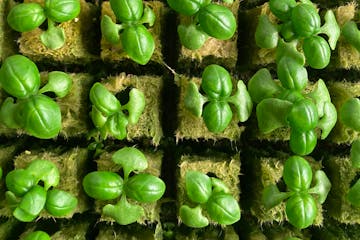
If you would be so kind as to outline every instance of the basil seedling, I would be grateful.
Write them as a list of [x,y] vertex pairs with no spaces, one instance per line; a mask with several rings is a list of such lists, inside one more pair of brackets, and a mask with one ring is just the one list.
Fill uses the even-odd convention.
[[262,195],[262,202],[267,209],[274,207],[286,199],[286,215],[290,224],[300,229],[309,227],[314,221],[318,210],[316,205],[318,201],[319,204],[324,203],[331,187],[331,184],[325,173],[321,170],[315,171],[315,185],[311,188],[312,178],[313,176],[311,166],[304,158],[297,156],[292,156],[285,161],[283,172],[283,178],[288,190],[287,192],[280,192],[276,185],[270,185],[264,188]]
[[47,20],[48,26],[47,30],[42,32],[40,36],[41,42],[48,48],[53,50],[61,48],[64,44],[66,39],[64,30],[56,24],[69,21],[77,17],[80,12],[80,4],[79,0],[45,0],[44,6],[37,3],[20,3],[11,9],[7,17],[7,21],[11,28],[19,32],[24,32],[31,31],[37,28]]
[[127,134],[127,128],[126,130],[128,124],[136,124],[138,121],[145,107],[145,98],[142,92],[135,88],[131,89],[129,95],[129,101],[125,105],[121,105],[120,101],[109,91],[100,83],[95,83],[90,90],[90,100],[92,103],[92,109],[90,113],[91,118],[95,126],[97,131],[99,131],[101,139],[106,139],[109,134],[117,139],[121,140],[125,138]]
[[[201,48],[209,36],[217,39],[224,40],[230,39],[234,35],[237,26],[235,17],[229,9],[221,5],[211,3],[211,0],[195,0],[197,1],[189,0],[182,1],[172,0],[167,0],[170,7],[178,13],[188,16],[192,16],[192,20],[189,24],[185,25],[180,24],[177,29],[180,41],[183,46],[189,49],[194,50]],[[234,1],[224,1],[223,2],[231,3]]]
[[[13,96],[6,98],[0,108],[0,122],[8,128],[23,129],[28,134],[43,139],[49,139],[57,136],[61,129],[61,113],[60,108],[52,98],[42,94],[46,92],[52,91],[59,97],[63,97],[68,94],[72,86],[72,80],[68,74],[58,71],[50,72],[48,76],[48,83],[39,90],[40,84],[40,74],[36,65],[29,59],[21,55],[14,55],[5,59],[0,69],[0,83],[2,88],[9,94]],[[16,103],[13,97],[17,98]]]
[[199,92],[198,88],[194,82],[190,82],[186,91],[184,101],[185,107],[193,114],[198,117],[202,116],[206,126],[209,131],[216,133],[224,131],[231,121],[233,114],[229,104],[232,104],[236,110],[239,121],[242,122],[246,121],[250,116],[252,109],[252,102],[249,93],[247,92],[245,84],[240,80],[237,84],[237,90],[231,97],[232,89],[232,82],[230,74],[221,66],[213,64],[206,67],[203,72],[202,76],[201,89],[205,92],[206,96],[204,96]]
[[189,227],[200,228],[207,226],[209,222],[208,218],[204,216],[202,212],[205,210],[210,218],[217,223],[224,225],[230,225],[240,220],[241,214],[239,205],[235,198],[230,194],[226,185],[219,179],[215,178],[211,178],[205,174],[197,171],[188,171],[185,175],[185,183],[186,193],[191,203],[197,206],[191,207],[185,203],[180,207],[179,214],[182,222]]
[[[128,202],[127,197],[141,203],[150,203],[159,200],[165,192],[165,183],[159,178],[146,173],[138,173],[145,170],[148,166],[147,160],[143,153],[137,149],[132,147],[125,147],[115,152],[112,156],[112,161],[116,164],[122,167],[123,171],[123,177],[122,177],[116,173],[107,171],[97,171],[87,174],[83,180],[82,184],[85,191],[90,197],[99,200],[105,200],[120,199],[115,205],[111,204],[108,204],[103,207],[103,214],[112,218],[118,223],[122,225],[130,224],[135,222],[144,215],[144,210],[142,206],[133,204]],[[136,173],[135,175],[131,175],[131,173]]]
[[120,43],[124,50],[131,59],[137,63],[144,65],[148,63],[155,49],[155,44],[153,36],[143,24],[148,24],[150,27],[153,26],[156,17],[152,9],[145,5],[145,8],[142,0],[111,0],[110,5],[116,17],[121,23],[119,24],[114,23],[108,15],[104,15],[101,21],[101,31],[104,38],[111,44],[118,44]]
[[[72,213],[77,206],[77,199],[72,194],[55,188],[58,184],[60,180],[59,170],[55,164],[46,160],[38,159],[33,161],[24,169],[16,169],[9,172],[6,177],[6,185],[8,190],[6,193],[6,198],[8,205],[12,208],[14,217],[23,222],[30,222],[37,218],[41,211],[44,209],[50,214],[55,217],[65,216]],[[49,190],[50,186],[54,189]],[[45,186],[41,186],[42,183]]]

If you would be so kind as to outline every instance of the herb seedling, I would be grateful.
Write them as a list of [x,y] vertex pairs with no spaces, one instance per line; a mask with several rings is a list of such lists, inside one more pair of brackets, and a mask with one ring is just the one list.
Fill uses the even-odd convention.
[[189,84],[185,94],[184,103],[185,107],[194,115],[198,117],[202,117],[209,131],[216,133],[224,131],[231,121],[233,114],[230,104],[231,103],[236,110],[239,121],[244,122],[249,118],[252,110],[252,102],[244,84],[241,80],[238,81],[236,92],[231,97],[232,89],[232,82],[230,74],[223,67],[214,64],[206,67],[202,75],[201,88],[207,96],[203,96],[195,83],[191,81]]
[[57,26],[57,23],[61,23],[69,21],[77,17],[80,12],[80,4],[79,0],[45,0],[44,7],[38,3],[20,3],[11,9],[7,17],[7,21],[11,28],[19,32],[24,32],[31,31],[37,28],[47,20],[48,26],[47,30],[42,32],[40,39],[43,44],[48,48],[53,50],[61,48],[64,44],[66,40],[65,32],[61,27]]
[[280,192],[276,185],[270,185],[264,188],[262,195],[262,202],[265,208],[269,209],[279,204],[286,199],[286,215],[290,224],[300,229],[306,228],[314,222],[317,214],[317,203],[321,204],[324,203],[331,188],[331,184],[325,173],[321,170],[315,171],[315,185],[311,188],[312,178],[313,176],[311,166],[304,158],[297,156],[292,156],[285,161],[283,172],[283,179],[287,188],[287,192]]
[[[129,198],[141,203],[151,203],[160,199],[165,191],[165,183],[159,178],[147,173],[140,173],[148,167],[147,160],[143,153],[137,149],[132,147],[125,147],[115,152],[112,157],[112,161],[122,167],[123,173],[123,178],[117,173],[106,171],[97,171],[87,174],[83,180],[83,187],[86,193],[91,197],[98,200],[112,200],[120,198],[116,204],[108,204],[103,207],[102,211],[104,215],[113,218],[118,224],[125,225],[133,223],[140,219],[144,214],[144,210],[141,206],[130,203],[127,199]],[[131,173],[137,173],[134,175]]]
[[[210,177],[203,173],[196,171],[187,171],[185,177],[185,183],[186,193],[189,201],[188,204],[184,204],[180,207],[179,214],[182,222],[189,227],[197,228],[201,228],[209,225],[209,218],[218,223],[224,225],[230,225],[240,220],[241,214],[239,204],[229,191],[228,187],[218,178]],[[206,211],[208,217],[204,216],[202,211]]]
[[359,53],[360,51],[360,32],[357,26],[356,22],[352,21],[347,21],[343,26],[341,30],[342,35],[348,43],[349,43],[354,47],[356,48]]
[[[280,40],[288,42],[293,42],[297,47],[302,48],[308,65],[313,68],[318,69],[323,69],[330,63],[331,50],[335,50],[337,41],[340,35],[340,28],[337,22],[334,14],[331,9],[326,12],[324,17],[325,22],[321,27],[321,19],[317,10],[311,1],[307,0],[301,0],[299,3],[294,0],[270,0],[269,3],[270,11],[278,18],[278,23],[272,23],[267,15],[260,15],[255,34],[255,43],[261,48],[272,49],[278,47]],[[322,35],[326,35],[328,39],[326,41]],[[279,59],[277,59],[277,63],[279,64]],[[287,61],[283,60],[285,65]]]
[[46,92],[54,92],[59,97],[64,97],[70,92],[72,85],[72,80],[69,75],[63,72],[55,71],[48,73],[48,83],[40,89],[40,74],[36,65],[29,59],[21,55],[14,55],[5,59],[0,69],[0,82],[2,89],[12,96],[5,99],[0,108],[0,120],[2,124],[9,128],[18,129],[23,129],[28,134],[43,139],[49,139],[57,136],[61,129],[61,113],[60,108],[53,99],[43,94]]
[[139,64],[144,65],[148,63],[155,49],[155,43],[153,37],[144,24],[148,24],[150,27],[154,24],[156,17],[152,9],[146,5],[144,5],[142,0],[110,0],[111,7],[116,17],[121,23],[119,24],[114,23],[108,15],[104,15],[101,21],[101,31],[104,38],[111,44],[121,44],[124,50],[131,59]]
[[[237,26],[235,17],[229,9],[221,5],[211,3],[211,0],[185,0],[181,1],[175,0],[167,0],[170,7],[177,12],[184,15],[193,17],[191,23],[187,25],[180,24],[177,29],[181,44],[188,49],[195,50],[201,48],[207,39],[211,37],[222,40],[230,39],[234,35]],[[222,2],[232,3],[232,0],[225,0]]]
[[31,233],[26,235],[24,238],[24,240],[51,240],[50,236],[45,232],[43,231],[35,231]]
[[5,180],[8,191],[5,194],[8,205],[13,211],[14,217],[20,221],[25,222],[30,222],[37,218],[40,213],[44,209],[51,215],[55,217],[60,217],[65,216],[73,212],[77,205],[77,198],[67,192],[62,190],[54,189],[59,183],[60,179],[59,171],[55,164],[49,161],[40,159],[32,161],[25,169],[17,169],[10,171],[7,175]]

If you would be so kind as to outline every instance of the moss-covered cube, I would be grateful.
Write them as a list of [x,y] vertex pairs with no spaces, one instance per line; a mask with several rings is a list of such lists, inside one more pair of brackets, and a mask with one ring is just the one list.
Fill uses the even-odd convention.
[[355,223],[360,224],[360,208],[355,207],[350,204],[346,197],[349,191],[351,186],[355,183],[359,175],[360,171],[356,169],[351,166],[351,161],[349,156],[331,156],[326,158],[324,162],[332,186],[327,200],[326,207],[328,214],[335,219],[340,222],[348,224],[353,224]]
[[[239,141],[240,139],[241,133],[245,130],[245,126],[237,123],[239,122],[237,115],[233,111],[233,118],[230,123],[228,127],[221,133],[213,133],[208,130],[202,118],[199,118],[193,115],[190,111],[185,108],[184,101],[186,91],[190,82],[191,81],[195,82],[199,87],[201,79],[194,77],[188,77],[184,75],[179,75],[179,78],[177,80],[177,84],[180,90],[180,96],[178,106],[178,125],[175,133],[177,141],[185,139],[191,139],[196,140],[200,139],[217,141],[215,140],[227,139],[231,141]],[[236,85],[233,83],[234,89]],[[232,91],[235,92],[236,88]]]
[[6,20],[9,9],[15,4],[12,0],[0,0],[0,62],[1,62],[7,57],[11,55],[15,54],[16,50],[17,50],[16,43],[16,38],[13,31],[12,31],[8,25]]
[[[210,37],[200,49],[196,50],[192,50],[188,49],[181,45],[180,46],[178,61],[178,68],[183,69],[192,69],[194,66],[202,68],[210,64],[218,64],[233,70],[236,65],[238,56],[238,52],[237,45],[238,35],[237,30],[233,37],[227,40],[220,40]],[[237,20],[239,10],[240,0],[235,0],[232,4],[228,3],[218,2],[217,4],[223,5],[231,10]],[[193,18],[185,15],[180,15],[179,24],[187,25],[191,23]]]
[[[58,27],[60,27],[64,30],[66,38],[64,46],[56,50],[52,50],[43,45],[40,38],[42,31],[40,28],[27,32],[22,33],[18,41],[19,43],[19,48],[21,53],[35,61],[41,61],[60,62],[68,64],[85,64],[93,61],[99,58],[98,55],[98,44],[96,43],[97,39],[96,35],[98,26],[97,21],[97,7],[93,4],[84,0],[80,0],[81,8],[80,14],[72,20],[59,24]],[[44,0],[27,0],[24,2],[38,2],[43,4]]]
[[[60,176],[60,180],[59,185],[55,188],[69,192],[77,198],[78,204],[75,210],[67,216],[61,218],[71,218],[76,213],[82,213],[90,208],[89,200],[82,189],[82,180],[86,172],[88,156],[88,150],[85,148],[76,148],[66,149],[63,147],[58,147],[56,148],[48,148],[32,151],[28,150],[22,153],[15,158],[14,163],[15,169],[20,169],[25,168],[33,161],[37,159],[44,159],[53,162],[59,170]],[[12,212],[10,208],[4,204],[4,208],[0,209],[0,216],[12,216]],[[44,209],[40,214],[40,217],[45,218],[51,218],[52,216],[48,214]]]
[[[155,22],[153,26],[149,28],[149,32],[150,32],[154,39],[155,45],[155,49],[153,54],[150,60],[157,63],[162,64],[163,60],[163,48],[161,40],[163,32],[164,25],[166,24],[166,16],[169,10],[163,2],[159,1],[144,1],[144,4],[149,7],[153,10],[156,16]],[[101,43],[101,57],[104,61],[111,62],[119,62],[124,61],[129,59],[129,57],[125,51],[124,51],[121,43],[114,45],[105,40],[102,36]],[[105,15],[109,16],[113,22],[117,22],[115,15],[111,9],[109,1],[104,1],[102,4],[101,14],[102,18]]]
[[[179,164],[177,179],[177,198],[178,210],[183,204],[187,204],[189,200],[186,194],[185,183],[185,176],[188,171],[196,171],[213,176],[223,181],[224,184],[229,188],[230,192],[238,202],[240,198],[240,182],[239,178],[240,172],[240,158],[238,154],[231,156],[221,153],[214,153],[210,156],[190,155],[182,155]],[[210,223],[215,224],[215,223],[211,221],[209,217],[208,218]],[[202,213],[206,216],[209,216],[205,213]]]
[[[146,203],[140,203],[133,200],[129,198],[126,199],[131,203],[131,204],[141,205],[144,209],[145,214],[137,222],[140,224],[146,225],[147,224],[156,224],[160,223],[160,202]],[[144,172],[152,175],[160,178],[162,162],[163,155],[162,151],[142,151],[148,161],[148,168]],[[97,162],[97,171],[105,171],[118,172],[122,167],[112,162],[111,158],[114,152],[104,152],[99,158],[96,162]],[[115,204],[120,199],[117,199],[113,201],[104,201],[96,200],[95,203],[97,212],[101,213],[104,206],[109,203]],[[114,222],[114,219],[102,215],[100,221]]]
[[21,231],[23,227],[23,224],[15,219],[13,218],[1,218],[0,221],[0,239],[16,239],[15,235],[16,236],[18,235],[19,231]]
[[96,238],[96,240],[110,240],[108,239],[117,240],[162,240],[162,234],[160,233],[156,234],[151,228],[143,226],[136,224],[137,225],[124,226],[112,225],[100,223],[99,226],[99,233]]
[[132,141],[139,139],[150,139],[152,144],[158,146],[163,135],[161,124],[161,93],[163,85],[163,80],[161,77],[144,75],[140,76],[122,73],[118,75],[109,77],[101,82],[108,90],[114,94],[120,94],[128,88],[136,88],[145,94],[145,108],[138,122],[134,125],[127,125],[127,140]]

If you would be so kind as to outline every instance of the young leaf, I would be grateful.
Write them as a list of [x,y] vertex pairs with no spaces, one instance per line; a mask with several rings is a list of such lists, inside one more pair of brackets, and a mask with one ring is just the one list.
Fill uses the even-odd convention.
[[177,12],[181,14],[189,16],[193,15],[198,12],[201,7],[203,6],[206,1],[207,0],[185,0],[181,1],[175,0],[167,0],[168,5],[169,3],[170,8],[174,9]]
[[27,193],[35,184],[36,186],[36,180],[34,176],[29,172],[23,169],[17,169],[10,171],[6,176],[5,181],[7,189],[17,196],[20,197]]
[[346,126],[355,130],[356,131],[360,131],[360,100],[356,98],[351,98],[346,101],[340,108],[340,112],[339,114],[341,122]]
[[291,128],[289,146],[290,144],[290,148],[295,154],[303,156],[309,154],[313,151],[316,146],[317,142],[317,138],[316,134],[314,130],[310,130],[306,132],[301,132]]
[[122,225],[127,225],[135,222],[139,219],[144,215],[144,209],[140,206],[131,204],[127,201],[125,196],[122,196],[120,200],[116,205],[108,204],[107,205],[103,207],[103,214],[112,218],[119,224]]
[[101,129],[106,123],[109,117],[103,115],[103,113],[99,110],[98,109],[95,105],[92,105],[92,109],[90,113],[90,116],[94,125],[97,129]]
[[283,57],[287,57],[291,58],[295,61],[300,65],[303,66],[305,63],[305,56],[297,50],[298,41],[296,40],[294,40],[290,42],[286,42],[282,39],[280,37],[276,51],[276,63],[279,63],[280,61]]
[[301,37],[308,37],[318,32],[320,28],[321,20],[319,15],[316,9],[312,4],[300,3],[299,3],[292,9],[291,14],[291,21],[293,25],[293,28],[296,34]]
[[289,112],[293,105],[291,102],[284,100],[273,98],[268,98],[263,100],[257,105],[256,110],[256,114],[258,122],[258,126],[260,131],[265,134],[272,132],[274,130],[288,125],[287,120],[288,111]]
[[356,207],[360,207],[360,180],[358,180],[350,189],[346,197],[350,203]]
[[219,179],[214,177],[209,178],[211,179],[212,187],[212,192],[215,193],[230,193],[230,190],[229,189],[222,180]]
[[14,103],[14,99],[11,97],[7,97],[3,102],[0,109],[0,120],[2,124],[9,128],[13,128],[16,129],[21,127],[21,125],[20,124],[16,122],[16,117],[15,117],[18,110],[18,104],[16,104]]
[[207,128],[210,132],[217,133],[223,132],[227,127],[230,123],[232,118],[232,111],[228,103],[224,102],[216,101],[211,101],[205,105],[203,112],[203,119]]
[[65,33],[63,29],[55,26],[51,26],[50,21],[51,20],[48,20],[49,24],[49,26],[47,30],[42,32],[40,36],[41,42],[48,48],[52,50],[55,50],[60,48],[64,45],[65,41]]
[[197,26],[195,24],[185,25],[180,24],[179,26],[178,24],[177,30],[181,44],[182,45],[186,48],[192,50],[196,50],[202,47],[207,39],[208,39],[208,35],[204,32]]
[[330,47],[328,43],[323,37],[319,36],[311,36],[309,37],[304,39],[302,47],[306,58],[306,62],[310,65],[309,66],[315,69],[322,69],[329,65],[331,54],[331,52]]
[[110,5],[117,19],[121,22],[131,22],[135,21],[140,20],[143,14],[143,9],[144,5],[142,0],[110,0]]
[[296,34],[293,29],[293,26],[291,21],[288,21],[280,25],[280,34],[283,38],[285,41],[290,42],[296,39]]
[[341,30],[342,35],[343,35],[347,42],[351,44],[352,46],[356,48],[359,53],[360,51],[360,32],[358,28],[356,23],[353,21],[347,21],[343,26]]
[[280,81],[283,87],[288,89],[292,89],[296,90],[301,91],[305,88],[308,82],[308,75],[306,69],[303,65],[299,64],[297,60],[293,58],[285,56],[280,59],[280,60],[277,64],[277,74]]
[[111,18],[107,15],[104,15],[101,20],[101,26],[100,24],[102,36],[110,43],[115,45],[116,44],[120,43],[120,37],[119,32],[122,28],[122,25],[117,24],[113,22]]
[[78,0],[45,0],[45,7],[44,9],[47,17],[53,21],[59,23],[65,22],[73,19],[80,14],[80,1]]
[[350,157],[353,169],[354,168],[360,168],[360,140],[358,139],[354,141],[351,146]]
[[243,81],[239,80],[237,84],[237,90],[234,95],[229,98],[228,102],[233,104],[235,107],[239,121],[241,122],[245,122],[250,116],[252,112],[252,110],[253,104],[250,96]]
[[291,11],[297,4],[295,0],[270,0],[269,3],[270,11],[278,18],[282,21],[287,21],[290,19],[291,15]]
[[317,199],[320,204],[323,204],[324,203],[331,188],[331,183],[327,176],[326,176],[325,172],[321,170],[317,170],[315,173],[315,186],[310,189],[309,189],[308,193],[317,194],[318,196],[318,198]]
[[197,86],[194,82],[190,81],[187,88],[186,93],[185,91],[184,104],[185,108],[191,112],[191,113],[197,117],[201,117],[203,108],[203,106],[207,100],[208,99],[200,94]]
[[251,97],[252,101],[256,103],[260,103],[263,99],[274,97],[281,89],[281,87],[273,80],[269,71],[267,68],[263,68],[259,70],[251,77],[251,78],[248,83],[248,91]]
[[270,21],[268,16],[264,14],[263,14],[259,16],[258,24],[256,28],[255,35],[255,41],[257,46],[261,48],[271,49],[276,47],[278,42],[279,35],[278,31],[277,26]]
[[20,202],[21,199],[17,198],[17,197],[14,193],[10,191],[6,191],[5,194],[5,198],[7,206],[13,211],[17,207]]
[[122,166],[124,172],[124,176],[125,180],[126,180],[131,172],[139,172],[143,171],[148,167],[148,163],[146,158],[144,154],[139,150],[133,147],[125,147],[115,152],[112,156],[112,161],[121,166]]
[[185,177],[185,186],[187,195],[190,200],[195,203],[203,203],[207,202],[212,192],[212,184],[211,179],[207,175],[197,171],[187,171]]
[[317,127],[319,127],[322,131],[321,135],[321,139],[325,139],[329,134],[335,125],[337,121],[337,111],[335,105],[330,102],[326,102],[325,101],[323,110],[324,114],[321,119],[320,118]]
[[308,227],[313,223],[315,219],[317,214],[317,210],[316,203],[312,196],[310,194],[306,193],[299,193],[301,194],[296,194],[289,198],[286,203],[286,214],[289,222],[294,226],[299,229],[303,229]]
[[329,92],[326,85],[322,79],[319,79],[314,86],[314,90],[306,95],[306,96],[311,98],[314,102],[317,108],[318,113],[319,117],[322,117],[324,114],[324,106],[325,102],[331,102],[331,100]]
[[304,97],[301,92],[298,91],[293,89],[283,89],[277,96],[278,99],[285,100],[294,103],[303,99],[304,99]]
[[289,112],[287,119],[289,123],[290,126],[296,130],[301,132],[305,132],[309,131],[313,129],[317,126],[319,117],[318,116],[316,105],[314,104],[312,100],[304,98],[304,99],[298,101],[293,104],[293,106]]
[[74,211],[77,206],[78,201],[76,197],[72,195],[72,194],[62,190],[54,189],[52,189],[47,192],[45,207],[48,213],[55,217],[59,217],[68,215],[72,212]]
[[71,77],[67,74],[63,72],[59,71],[53,71],[48,74],[48,81],[46,85],[39,90],[39,93],[49,92],[53,92],[55,93],[57,97],[61,98],[66,96],[70,91],[72,87],[72,82],[73,84]]
[[199,205],[194,208],[192,208],[186,205],[182,205],[180,208],[179,213],[180,218],[183,223],[188,226],[194,228],[201,228],[205,227],[210,224],[209,223],[208,219],[202,214],[202,210],[200,206],[201,205]]
[[96,171],[88,174],[84,177],[82,184],[85,192],[89,196],[95,199],[102,200],[109,200],[118,198],[122,194],[123,186],[123,179],[117,174],[112,172],[102,171]]
[[128,121],[126,117],[122,112],[118,112],[109,117],[107,121],[105,126],[104,126],[107,132],[108,133],[109,133],[115,138],[119,140],[126,138],[127,134],[127,129]]
[[156,18],[156,16],[154,12],[150,7],[146,6],[145,6],[142,18],[140,19],[139,23],[144,24],[148,24],[150,27],[154,25]]
[[129,93],[129,100],[128,102],[123,108],[127,109],[129,113],[128,118],[129,124],[136,124],[144,110],[145,106],[145,98],[144,93],[139,90],[135,88],[133,88]]
[[283,178],[285,183],[289,190],[297,192],[300,192],[309,189],[312,179],[312,170],[310,165],[304,158],[297,156],[292,156],[285,161],[284,165],[283,174]]
[[201,87],[206,94],[209,99],[213,99],[220,100],[222,99],[230,96],[232,91],[232,84],[231,77],[229,73],[226,69],[221,66],[214,64],[210,65],[208,65],[204,70],[202,74],[202,76]]
[[327,35],[329,44],[331,49],[334,50],[335,50],[337,42],[340,36],[341,31],[333,11],[331,10],[327,10],[324,17],[325,21],[325,24],[320,28],[320,32],[317,34],[323,34]]
[[55,187],[59,184],[60,178],[60,174],[58,169],[56,165],[52,162],[47,160],[37,159],[33,161],[27,166],[26,171],[28,172],[35,177],[37,183],[41,180],[44,184],[44,188],[46,191],[51,187]]
[[261,202],[265,207],[266,209],[270,209],[276,206],[282,202],[284,200],[291,196],[291,193],[287,192],[280,192],[278,188],[275,184],[272,184],[267,186],[263,189]]
[[223,193],[215,193],[217,194],[212,194],[206,204],[206,209],[211,219],[219,223],[219,224],[228,225],[234,224],[236,222],[240,220],[241,214],[240,208],[238,203],[234,197],[232,195]]
[[10,27],[15,30],[19,32],[27,32],[33,30],[38,27],[46,20],[46,16],[44,10],[40,4],[36,3],[22,3],[13,7],[10,11],[7,17],[7,21]]
[[100,110],[105,116],[109,116],[121,110],[121,105],[118,99],[112,94],[100,83],[95,83],[90,90],[90,95],[89,93],[91,103],[96,106],[98,110]]

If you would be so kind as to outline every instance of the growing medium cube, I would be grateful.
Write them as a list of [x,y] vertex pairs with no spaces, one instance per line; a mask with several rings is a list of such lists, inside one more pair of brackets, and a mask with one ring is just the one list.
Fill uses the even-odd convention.
[[163,133],[161,126],[161,116],[160,112],[161,102],[161,93],[163,85],[163,81],[161,77],[153,76],[139,76],[122,73],[116,76],[111,76],[101,82],[109,91],[116,95],[126,91],[125,90],[129,88],[136,88],[145,94],[145,108],[138,122],[134,125],[127,125],[127,140],[132,141],[139,139],[150,139],[152,144],[156,146],[160,143]]
[[[156,16],[155,22],[153,26],[149,28],[149,31],[153,37],[155,42],[155,49],[150,61],[162,64],[163,60],[163,48],[161,40],[163,32],[164,25],[166,24],[166,16],[168,12],[168,9],[163,2],[159,1],[144,1],[145,5],[150,7],[154,12]],[[121,43],[113,45],[107,41],[102,36],[101,43],[101,57],[104,61],[111,62],[121,62],[127,60],[131,61],[126,53],[123,49]],[[101,16],[107,15],[116,23],[116,18],[110,6],[110,2],[105,0],[102,4]]]
[[[196,140],[200,139],[209,140],[218,140],[225,139],[236,142],[240,139],[241,133],[245,130],[245,126],[241,124],[238,124],[239,121],[236,114],[233,112],[233,118],[227,128],[223,132],[219,133],[213,133],[208,130],[202,118],[199,118],[193,115],[190,111],[185,108],[184,103],[184,97],[190,81],[190,80],[194,81],[199,87],[201,79],[194,77],[188,77],[180,74],[177,84],[180,89],[180,95],[178,107],[178,125],[175,133],[177,141],[185,139],[192,139]],[[233,83],[233,87],[237,85]]]
[[14,2],[10,0],[0,0],[0,62],[1,62],[7,57],[11,55],[15,54],[17,48],[16,47],[16,39],[13,32],[8,25],[7,22],[6,18],[9,10],[14,4]]
[[[64,46],[56,50],[49,49],[42,44],[40,37],[42,30],[38,28],[32,31],[22,33],[18,41],[20,50],[21,53],[35,61],[41,61],[60,62],[68,64],[85,64],[98,59],[98,51],[96,42],[98,37],[96,37],[98,25],[96,21],[97,13],[97,8],[95,5],[84,0],[80,0],[81,8],[80,14],[73,20],[59,24],[59,27],[64,28],[66,39]],[[36,2],[43,3],[43,0],[27,0],[24,2]]]
[[194,228],[190,229],[188,228],[183,231],[176,232],[175,237],[176,240],[191,240],[195,239],[200,240],[218,240],[221,235],[221,239],[226,240],[239,240],[239,236],[238,235],[233,227],[234,226],[219,227],[209,226],[204,229],[198,229]]
[[[238,51],[237,47],[238,35],[237,30],[233,37],[228,40],[220,40],[213,38],[209,38],[201,48],[197,50],[190,50],[180,45],[180,49],[178,61],[178,68],[182,69],[191,69],[195,66],[203,68],[208,65],[215,63],[223,66],[233,70],[236,65],[238,57]],[[238,18],[238,14],[240,2],[240,0],[236,0],[231,4],[225,4],[227,3],[217,2],[216,4],[224,5],[232,11],[236,19]],[[180,24],[188,25],[192,20],[192,17],[181,15],[179,23]]]
[[0,221],[0,238],[3,239],[16,239],[16,237],[21,229],[22,231],[23,226],[21,223],[14,218],[1,218]]
[[151,228],[139,225],[122,226],[116,225],[112,225],[100,223],[99,226],[99,233],[96,238],[96,240],[106,240],[110,239],[117,240],[159,240],[163,239],[160,231],[158,234],[154,233],[154,232]]

